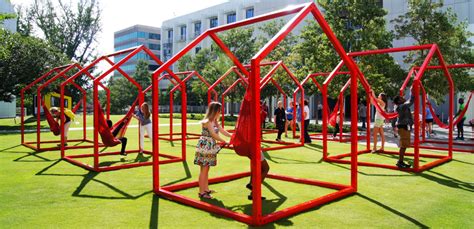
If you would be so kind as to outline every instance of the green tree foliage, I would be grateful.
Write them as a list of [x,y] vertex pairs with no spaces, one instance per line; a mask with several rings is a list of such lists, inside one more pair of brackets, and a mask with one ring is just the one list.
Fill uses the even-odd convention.
[[[284,64],[289,67],[292,72],[295,73],[298,67],[298,63],[294,63],[293,59],[295,55],[293,52],[294,48],[298,41],[298,37],[293,34],[294,33],[289,33],[275,48],[272,52],[270,52],[263,62],[276,61],[283,61]],[[262,33],[262,35],[258,37],[259,47],[263,47],[267,42],[281,30],[285,24],[283,20],[274,20],[269,22],[268,22],[259,27],[259,29]],[[286,72],[280,67],[278,71],[272,76],[280,85],[283,89],[287,95],[292,95],[292,92],[296,87],[294,82]],[[270,82],[268,86],[264,87],[261,92],[261,97],[266,98],[277,95],[278,91]],[[269,66],[267,67],[262,67],[261,73],[262,77],[274,66]],[[300,79],[303,77],[299,77]]]
[[110,98],[110,109],[111,113],[116,114],[120,114],[125,113],[132,104],[136,99],[138,95],[138,91],[136,87],[129,81],[124,77],[114,78],[109,81],[109,87],[111,95]]
[[0,76],[2,77],[0,89],[0,100],[10,101],[13,95],[19,95],[20,90],[35,79],[51,69],[52,66],[60,66],[67,63],[67,57],[62,54],[58,49],[46,42],[40,39],[31,37],[24,37],[17,33],[11,33],[4,30],[0,30]]
[[[319,1],[319,5],[325,9],[325,17],[336,36],[347,51],[354,51],[387,48],[392,46],[393,34],[387,31],[385,19],[387,12],[372,1],[338,0],[332,1]],[[327,72],[332,71],[341,59],[320,27],[316,22],[312,21],[303,29],[300,36],[301,42],[294,47],[297,54],[294,58],[294,62],[299,64],[298,69],[298,75],[304,75],[315,72]],[[361,70],[371,85],[373,90],[378,93],[383,91],[389,95],[394,95],[401,85],[401,79],[405,78],[405,73],[395,62],[391,56],[387,55],[375,55],[373,56],[363,57],[356,59]],[[330,95],[336,96],[349,77],[340,75],[335,77],[329,88]]]
[[97,36],[101,31],[101,9],[97,0],[80,0],[74,5],[70,2],[47,0],[35,0],[31,6],[21,9],[18,28],[18,31],[24,35],[32,35],[36,32],[44,36],[46,40],[56,47],[68,56],[72,61],[76,61],[82,64],[86,63],[96,57],[96,46]]
[[140,59],[139,59],[136,65],[136,69],[134,74],[133,77],[141,86],[144,89],[151,85],[151,74],[149,70],[149,64],[146,60]]
[[2,25],[5,20],[14,19],[16,18],[16,15],[11,13],[0,13],[0,25]]
[[[473,34],[467,30],[467,22],[458,22],[456,14],[450,8],[442,11],[443,1],[409,0],[407,13],[396,18],[392,22],[396,23],[395,27],[396,37],[399,39],[409,37],[414,39],[416,45],[437,43],[447,64],[466,63],[474,63],[473,43],[468,40]],[[430,71],[423,77],[423,84],[432,98],[440,102],[448,91],[447,82],[440,71]],[[449,70],[455,83],[456,91],[468,91],[474,89],[474,78],[468,76],[468,69]],[[421,52],[412,52],[406,56],[405,61],[420,66],[425,58],[428,51]],[[434,58],[431,63],[433,65],[438,65],[438,59]]]

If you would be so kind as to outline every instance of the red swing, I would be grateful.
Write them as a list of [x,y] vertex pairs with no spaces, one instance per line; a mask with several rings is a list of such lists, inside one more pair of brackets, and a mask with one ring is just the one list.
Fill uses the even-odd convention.
[[56,136],[60,135],[60,128],[59,124],[54,118],[47,107],[46,106],[43,100],[42,105],[42,106],[44,113],[46,119],[50,128],[50,131]]
[[[99,134],[100,134],[103,145],[108,147],[112,147],[117,145],[121,143],[120,139],[125,135],[127,128],[130,122],[137,103],[137,99],[131,107],[125,116],[117,122],[110,128],[107,123],[105,116],[99,103],[99,108],[98,113],[99,111],[98,130]],[[112,134],[117,128],[121,128],[118,133],[116,137]]]

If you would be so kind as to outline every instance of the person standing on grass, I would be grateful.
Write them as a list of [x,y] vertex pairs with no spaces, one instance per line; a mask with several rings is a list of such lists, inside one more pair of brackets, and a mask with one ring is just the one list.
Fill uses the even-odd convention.
[[341,112],[339,111],[338,111],[335,118],[335,124],[333,134],[333,139],[336,139],[338,132],[339,134],[340,126],[339,124],[340,120],[340,116]]
[[278,101],[278,106],[275,110],[274,113],[274,117],[275,125],[278,130],[278,134],[276,140],[276,141],[280,142],[281,140],[281,136],[285,129],[286,117],[285,109],[283,107],[283,103],[282,101]]
[[305,121],[304,122],[304,143],[310,143],[312,142],[308,132],[310,121],[310,110],[308,104],[309,104],[308,100],[305,99],[304,102],[305,103],[300,105],[304,108],[303,111],[301,119]]
[[288,137],[288,133],[287,135],[288,129],[288,127],[290,124],[293,129],[294,127],[294,121],[293,112],[294,106],[293,102],[290,102],[290,105],[287,107],[286,112],[285,132],[285,137]]
[[152,125],[150,117],[151,117],[149,106],[145,101],[140,107],[138,111],[137,110],[133,116],[133,117],[139,120],[140,126],[140,134],[139,138],[140,148],[139,154],[143,153],[144,149],[144,142],[145,132],[146,130],[148,137],[149,135],[149,139],[153,139],[152,134]]
[[267,116],[269,111],[269,108],[267,104],[266,105],[266,101],[261,102],[262,105],[261,106],[261,113],[263,121],[262,125],[262,129],[265,129]]
[[412,166],[404,162],[404,157],[406,149],[411,146],[410,137],[409,125],[413,123],[413,117],[410,108],[414,102],[414,98],[412,93],[409,101],[406,101],[405,98],[399,95],[395,97],[393,101],[397,106],[396,111],[398,114],[398,124],[397,122],[398,133],[400,137],[399,144],[400,149],[399,152],[399,159],[396,165],[399,168],[409,168]]
[[[464,140],[464,130],[463,128],[465,119],[464,113],[463,116],[457,118],[460,118],[460,120],[457,125],[457,135],[456,140]],[[465,107],[464,103],[464,99],[462,98],[460,98],[458,99],[459,107],[458,111],[455,116],[459,116],[462,111],[463,111]]]
[[428,106],[429,106],[429,102],[427,101],[426,100],[426,105],[425,112],[426,116],[425,117],[426,129],[427,127],[426,133],[426,137],[429,138],[430,138],[433,132],[432,128],[433,122],[433,113],[432,115],[431,111]]
[[[374,127],[373,130],[373,138],[374,144],[372,153],[373,152],[382,152],[384,151],[385,139],[384,132],[383,128],[385,120],[380,111],[376,110]],[[382,111],[386,111],[387,105],[387,98],[385,94],[384,93],[380,93],[378,97],[377,96],[376,101],[382,110]],[[378,142],[377,136],[380,135],[381,139],[381,148],[377,150],[377,140]],[[375,94],[372,90],[373,97],[375,97]]]
[[205,199],[212,199],[211,193],[215,191],[210,190],[208,186],[208,178],[209,170],[211,166],[216,166],[217,162],[217,154],[221,148],[217,141],[222,142],[225,144],[230,144],[226,141],[220,137],[219,132],[228,137],[233,136],[229,133],[219,125],[217,120],[222,106],[220,102],[211,102],[204,118],[201,122],[202,126],[202,132],[201,136],[198,141],[196,148],[194,163],[195,164],[200,166],[200,171],[198,180],[199,186],[199,190],[198,197]]
[[359,115],[359,119],[362,123],[362,124],[361,128],[364,129],[366,128],[366,116],[367,118],[366,114],[367,108],[364,103],[365,102],[360,102],[358,111]]
[[[75,116],[75,114],[70,110],[66,108],[64,108],[64,116],[65,120],[64,125],[64,130],[63,128],[64,134],[65,142],[64,146],[68,146],[67,142],[69,129],[71,124],[71,121],[74,120]],[[56,122],[60,123],[59,122],[62,115],[59,108],[57,107],[52,107],[49,109],[51,114],[56,120]],[[58,146],[58,147],[62,145],[60,144],[56,145]]]

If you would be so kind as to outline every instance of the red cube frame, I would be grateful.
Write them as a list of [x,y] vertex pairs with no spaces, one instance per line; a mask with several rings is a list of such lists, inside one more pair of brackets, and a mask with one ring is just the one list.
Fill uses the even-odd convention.
[[[164,71],[169,71],[168,68],[209,35],[240,70],[249,76],[249,89],[252,93],[252,104],[251,115],[254,121],[250,127],[255,130],[249,138],[252,143],[253,153],[261,151],[260,126],[260,63],[285,37],[289,33],[309,14],[313,15],[335,48],[336,52],[346,63],[351,73],[351,91],[353,95],[350,102],[357,103],[357,79],[358,69],[353,60],[349,57],[314,3],[314,2],[271,13],[210,29],[199,36],[154,72],[153,77],[153,126],[154,135],[158,134],[158,98],[159,94],[157,80]],[[251,225],[263,225],[275,221],[352,194],[357,191],[357,140],[353,139],[351,143],[352,154],[351,173],[351,181],[349,185],[338,184],[271,174],[269,178],[332,188],[338,190],[332,193],[297,205],[289,208],[266,215],[262,215],[261,188],[261,167],[260,163],[261,157],[260,153],[251,156],[251,172],[240,173],[209,179],[210,183],[222,182],[252,175],[253,195],[252,214],[248,215],[235,212],[200,201],[195,200],[172,192],[180,189],[193,187],[197,187],[197,182],[191,182],[161,187],[159,180],[159,141],[154,141],[153,148],[154,159],[153,170],[153,189],[156,194],[175,201],[211,212],[223,215]],[[218,32],[280,17],[291,14],[297,14],[252,58],[250,73],[242,65],[216,34]],[[357,130],[357,119],[356,112],[352,112],[352,132],[355,136]],[[356,105],[352,109],[356,111]]]
[[[452,155],[453,149],[452,145],[453,139],[452,140],[453,127],[452,123],[454,90],[454,85],[450,74],[448,68],[440,51],[436,44],[429,44],[425,45],[412,46],[355,52],[347,54],[352,58],[359,56],[382,54],[400,52],[427,50],[429,51],[425,58],[423,63],[415,77],[413,83],[414,109],[414,144],[413,142],[414,153],[405,153],[405,157],[414,157],[414,164],[412,168],[405,169],[401,169],[394,165],[383,164],[377,163],[358,161],[358,165],[363,166],[378,167],[382,168],[412,172],[421,172],[452,160]],[[428,68],[430,62],[435,55],[437,56],[442,70],[449,84],[449,124],[448,155],[428,154],[420,153],[420,127],[419,123],[420,103],[420,93],[421,79]],[[329,156],[327,150],[327,136],[323,135],[324,138],[323,143],[323,155],[324,161],[347,164],[351,161],[343,158],[351,156],[351,153],[347,153]],[[362,72],[359,69],[358,77],[362,85],[367,92],[371,93],[370,85],[365,78]],[[424,158],[434,158],[436,160],[420,166],[420,158]],[[399,153],[395,151],[385,151],[381,154],[387,154],[396,155]],[[333,72],[337,72],[343,66],[343,62],[341,61]],[[370,150],[357,151],[358,155],[369,153]],[[327,121],[326,122],[323,117],[323,132],[327,126]],[[367,145],[370,146],[370,138],[367,138]],[[375,102],[374,106],[379,106]],[[327,117],[327,113],[322,116]],[[406,86],[405,84],[402,88]]]

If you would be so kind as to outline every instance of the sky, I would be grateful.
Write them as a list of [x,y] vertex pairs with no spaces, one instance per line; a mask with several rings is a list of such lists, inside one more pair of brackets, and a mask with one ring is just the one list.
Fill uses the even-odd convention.
[[[116,0],[99,0],[102,10],[102,25],[103,29],[98,40],[98,46],[99,56],[113,52],[113,36],[114,32],[136,24],[140,24],[152,26],[161,27],[162,22],[171,18],[189,13],[221,3],[226,2],[226,0],[131,0],[133,1],[124,0],[120,1]],[[29,5],[35,0],[11,0],[11,3],[15,5]],[[71,0],[72,2],[76,2],[75,0]],[[66,3],[68,0],[64,0]]]

